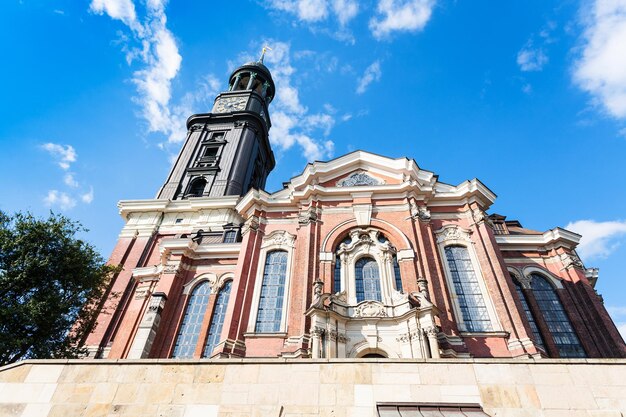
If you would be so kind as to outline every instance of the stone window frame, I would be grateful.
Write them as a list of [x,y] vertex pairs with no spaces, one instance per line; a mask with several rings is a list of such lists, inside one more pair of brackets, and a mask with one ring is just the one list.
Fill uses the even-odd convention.
[[[584,358],[588,357],[587,351],[581,340],[581,338],[568,311],[556,291],[564,289],[561,278],[556,277],[548,271],[535,266],[525,266],[521,272],[509,270],[523,289],[527,289],[533,292],[533,298],[535,289],[532,287],[533,275],[536,275],[544,279],[552,288],[554,295],[559,302],[561,308],[567,319],[568,324],[577,340],[579,346],[585,354]],[[545,315],[541,308],[537,309],[530,306],[530,309],[536,321],[538,315],[547,324]],[[550,329],[548,329],[550,339],[554,339],[554,335]],[[546,335],[539,331],[545,343]],[[564,358],[579,358],[578,355]],[[559,348],[555,341],[554,342],[557,352]],[[560,358],[561,352],[558,352]]]
[[[259,254],[256,276],[250,313],[246,332],[250,334],[259,335],[283,335],[287,333],[287,316],[290,306],[290,296],[291,278],[293,275],[293,260],[295,249],[295,242],[296,236],[284,230],[278,230],[270,233],[263,238]],[[281,320],[278,332],[269,333],[256,331],[256,324],[259,308],[261,290],[267,256],[270,252],[279,250],[287,251],[287,259],[284,294],[284,299],[281,314]]]
[[[486,284],[480,263],[475,250],[474,243],[471,239],[471,231],[456,225],[446,225],[435,232],[436,240],[439,253],[443,267],[446,284],[448,288],[454,315],[459,331],[466,334],[490,334],[502,331],[502,326],[500,322],[491,296]],[[480,289],[492,326],[492,330],[486,331],[469,331],[462,314],[452,278],[452,274],[448,264],[445,248],[449,246],[461,246],[467,249]]]
[[[199,275],[183,286],[184,305],[182,310],[182,314],[178,322],[169,357],[173,358],[174,351],[181,327],[183,323],[183,318],[189,306],[191,295],[196,288],[203,283],[207,281],[210,288],[209,299],[206,310],[203,313],[203,318],[200,331],[196,345],[196,351],[201,346],[202,352],[204,352],[209,330],[213,316],[213,312],[208,316],[209,308],[216,298],[220,291],[223,289],[227,282],[231,282],[231,285],[234,285],[234,272],[225,272],[219,276],[212,272],[207,272]],[[199,337],[204,334],[204,337]]]
[[[381,296],[381,303],[385,305],[393,305],[394,292],[400,292],[396,287],[396,281],[393,259],[398,253],[383,232],[375,228],[369,227],[367,228],[353,228],[348,231],[348,235],[351,239],[351,243],[346,245],[343,238],[335,250],[335,264],[337,255],[341,263],[340,268],[333,268],[333,273],[340,272],[341,291],[346,294],[346,300],[349,305],[354,305],[373,300],[364,300],[357,303],[356,290],[356,264],[361,258],[368,257],[374,259],[378,265]],[[386,239],[385,244],[379,241],[380,235]],[[370,239],[362,239],[363,235]]]

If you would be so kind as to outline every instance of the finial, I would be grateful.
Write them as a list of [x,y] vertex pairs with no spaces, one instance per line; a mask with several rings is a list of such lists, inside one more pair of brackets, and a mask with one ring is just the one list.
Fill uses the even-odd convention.
[[259,60],[260,63],[263,63],[265,54],[267,50],[272,50],[271,48],[267,46],[263,46],[261,56]]

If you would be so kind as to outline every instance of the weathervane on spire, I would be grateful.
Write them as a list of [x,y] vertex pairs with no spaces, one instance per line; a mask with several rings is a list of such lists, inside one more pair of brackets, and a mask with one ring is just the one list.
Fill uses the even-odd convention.
[[267,46],[263,46],[261,55],[259,61],[261,63],[263,63],[264,57],[267,50],[271,51],[272,50],[271,48]]

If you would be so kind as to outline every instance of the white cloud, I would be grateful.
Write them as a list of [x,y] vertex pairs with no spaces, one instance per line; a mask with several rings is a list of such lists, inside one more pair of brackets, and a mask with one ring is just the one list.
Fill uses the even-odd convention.
[[626,55],[624,47],[626,43],[626,0],[592,0],[583,3],[583,8],[586,17],[584,33],[582,37],[582,47],[580,56],[574,66],[574,81],[582,89],[591,94],[595,102],[601,105],[612,116],[616,118],[626,118]]
[[531,94],[532,92],[532,85],[529,83],[527,83],[522,86],[522,91],[526,94]]
[[42,145],[43,149],[47,151],[56,159],[58,164],[62,169],[67,170],[69,169],[71,163],[75,162],[77,158],[77,155],[74,148],[70,145],[63,145],[51,143],[46,143]]
[[65,193],[57,190],[50,190],[46,196],[43,201],[45,205],[49,207],[58,206],[63,210],[68,210],[76,206],[76,200]]
[[379,81],[381,77],[382,73],[380,66],[380,61],[377,60],[367,67],[362,76],[358,80],[356,91],[357,94],[363,94],[367,89],[370,84],[375,81]]
[[212,75],[205,77],[193,92],[186,95],[176,104],[172,103],[172,82],[180,71],[182,60],[174,35],[167,27],[167,18],[164,0],[150,0],[146,2],[145,15],[138,16],[132,0],[92,0],[90,8],[95,13],[106,14],[113,19],[122,20],[131,31],[132,37],[123,36],[124,42],[134,42],[134,46],[125,44],[123,48],[129,64],[138,59],[144,67],[134,72],[132,80],[136,86],[138,94],[133,100],[141,107],[141,115],[148,125],[148,131],[164,134],[169,143],[178,143],[185,139],[187,130],[185,123],[188,116],[193,113],[196,105],[213,97],[220,85]]
[[[298,88],[293,84],[292,77],[295,71],[291,63],[290,44],[273,40],[267,40],[264,44],[272,45],[273,50],[265,56],[265,63],[270,67],[275,84],[280,86],[276,92],[276,96],[271,105],[272,128],[270,132],[270,142],[280,150],[287,150],[296,144],[302,149],[304,157],[309,161],[332,157],[334,149],[334,144],[331,140],[314,138],[316,132],[321,131],[322,136],[328,136],[335,122],[327,104],[324,107],[327,113],[322,112],[309,115],[309,110],[300,101]],[[241,57],[242,60],[249,60],[251,57]]]
[[94,192],[93,187],[90,187],[90,188],[89,192],[86,193],[81,195],[81,199],[85,204],[89,204],[93,201],[94,197]]
[[626,323],[616,323],[618,330],[620,333],[623,339],[626,340]]
[[107,13],[111,18],[120,20],[130,26],[136,24],[136,13],[134,3],[130,0],[92,0],[90,6],[90,10],[95,13],[100,14]]
[[548,58],[543,49],[534,47],[533,42],[529,41],[518,53],[517,58],[517,63],[519,66],[521,71],[527,72],[530,71],[540,71],[543,69],[544,65],[548,63]]
[[378,39],[388,37],[392,32],[399,31],[415,31],[422,30],[431,17],[432,11],[435,4],[435,0],[379,0],[377,8],[378,17],[374,17],[370,20],[369,27],[374,37]]
[[313,23],[320,22],[328,18],[332,12],[339,22],[341,26],[344,26],[357,15],[359,9],[357,0],[270,0],[265,3],[268,8],[289,13],[294,15],[301,21],[305,23]]
[[75,178],[74,173],[71,173],[69,172],[65,174],[64,179],[64,183],[68,186],[74,188],[78,187],[79,184],[78,183]]
[[340,24],[344,26],[358,14],[359,8],[357,1],[353,0],[333,0],[332,4],[332,8]]
[[582,235],[580,243],[577,250],[583,259],[588,258],[607,258],[620,244],[620,238],[626,237],[626,221],[615,221],[597,222],[593,220],[578,220],[580,221],[570,222],[565,228]]

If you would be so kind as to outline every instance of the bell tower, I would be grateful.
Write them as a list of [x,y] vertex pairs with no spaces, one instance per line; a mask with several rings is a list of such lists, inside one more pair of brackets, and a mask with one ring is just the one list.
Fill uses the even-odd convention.
[[269,70],[263,63],[264,50],[259,61],[247,63],[234,70],[230,77],[228,90],[219,94],[216,98],[211,113],[191,115],[187,121],[188,133],[183,147],[165,183],[157,194],[157,198],[176,200],[201,197],[211,197],[243,195],[252,188],[263,189],[268,175],[275,165],[275,160],[269,142],[268,133],[271,126],[268,107],[275,95],[275,86]]

